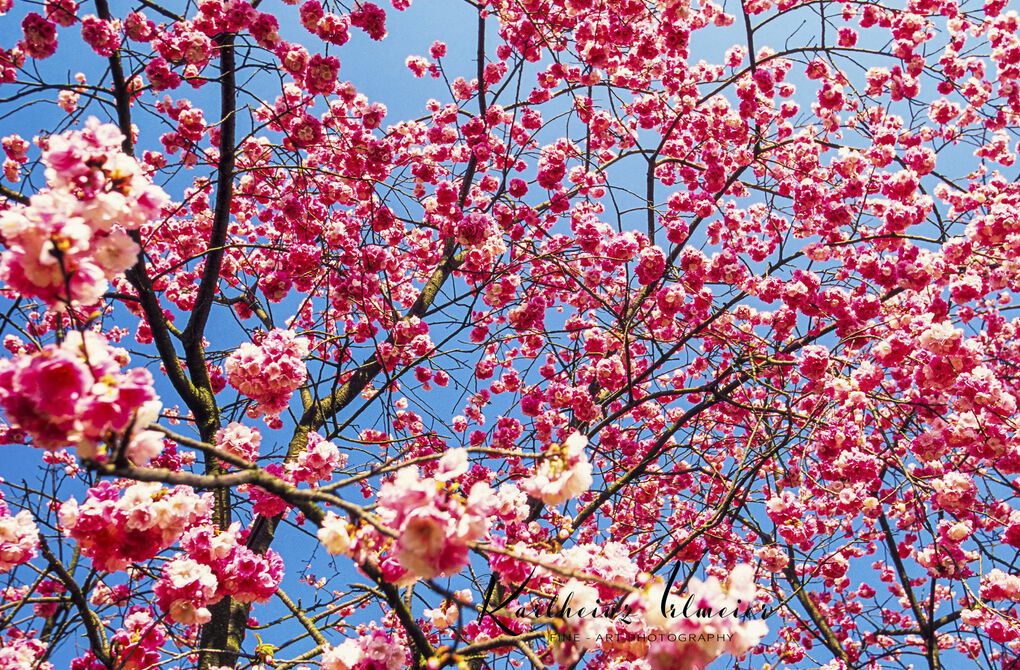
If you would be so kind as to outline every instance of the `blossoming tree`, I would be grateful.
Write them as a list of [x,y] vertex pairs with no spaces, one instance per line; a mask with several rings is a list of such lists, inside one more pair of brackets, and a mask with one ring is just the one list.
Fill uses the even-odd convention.
[[[1005,0],[908,0],[904,3],[812,0],[471,0],[458,6],[324,2],[0,0],[0,107],[7,122],[0,206],[1,398],[6,461],[0,506],[0,668],[97,670],[283,668],[338,670],[539,667],[638,669],[751,668],[1009,667],[1020,654],[1020,508],[1019,374],[1020,194],[1013,168],[1020,111],[1020,20]],[[440,91],[398,119],[344,75],[367,43],[436,11],[450,17],[448,34],[428,35],[388,78],[407,91]]]

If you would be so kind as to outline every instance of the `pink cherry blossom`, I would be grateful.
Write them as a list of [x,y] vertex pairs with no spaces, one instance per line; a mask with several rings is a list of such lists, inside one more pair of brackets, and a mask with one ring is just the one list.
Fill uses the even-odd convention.
[[79,505],[73,497],[59,507],[60,523],[65,534],[77,541],[84,555],[90,557],[99,569],[109,572],[124,570],[132,563],[148,560],[175,543],[190,526],[206,518],[210,510],[211,495],[199,496],[189,487],[166,488],[157,483],[137,483],[120,490],[112,482],[104,481],[89,489],[85,502]]
[[26,563],[37,555],[39,542],[37,528],[30,512],[25,509],[12,516],[4,503],[0,500],[0,574],[9,572],[16,566]]
[[547,448],[544,456],[534,474],[523,482],[524,491],[550,505],[556,505],[573,498],[588,490],[592,483],[592,467],[584,451],[588,441],[578,433],[573,433],[561,445],[554,443]]
[[247,461],[252,462],[256,461],[259,455],[259,450],[262,437],[258,429],[236,422],[232,422],[225,427],[220,429],[216,434],[217,446],[227,452]]
[[53,663],[43,660],[47,651],[46,645],[38,639],[29,636],[17,629],[8,631],[9,637],[0,640],[0,667],[9,668],[13,670],[53,670]]
[[493,503],[492,491],[485,482],[476,482],[465,497],[451,488],[465,467],[464,452],[452,449],[440,460],[438,477],[424,479],[416,467],[400,469],[394,480],[383,485],[379,492],[380,512],[386,522],[399,533],[396,556],[401,566],[418,577],[429,578],[457,573],[467,563],[469,543],[483,538],[488,528],[487,515]]
[[227,381],[233,387],[256,402],[251,411],[254,415],[265,414],[271,417],[279,414],[286,408],[292,393],[308,378],[303,358],[308,355],[309,348],[306,340],[287,330],[275,329],[267,333],[259,344],[243,343],[228,359],[225,365]]
[[105,457],[105,442],[111,432],[118,433],[137,425],[125,447],[127,458],[138,464],[145,463],[162,451],[162,443],[154,432],[142,430],[159,412],[160,404],[152,388],[153,380],[147,370],[136,368],[124,371],[123,366],[129,361],[126,352],[109,346],[103,336],[92,332],[69,334],[61,345],[49,345],[31,354],[19,354],[16,358],[0,360],[0,377],[3,381],[0,402],[10,421],[33,437],[34,445],[49,450],[75,445],[81,458]]
[[47,150],[43,154],[49,188],[33,196],[27,206],[19,206],[0,213],[0,233],[8,248],[0,258],[0,278],[16,289],[54,305],[75,301],[95,305],[111,280],[135,263],[139,249],[127,233],[159,216],[166,194],[151,183],[137,162],[120,151],[122,136],[114,126],[91,119],[85,131],[73,131],[49,138]]

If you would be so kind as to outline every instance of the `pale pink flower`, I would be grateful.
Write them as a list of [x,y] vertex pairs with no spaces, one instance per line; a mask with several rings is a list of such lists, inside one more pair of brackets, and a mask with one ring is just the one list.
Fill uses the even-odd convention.
[[454,574],[466,563],[468,550],[466,545],[450,541],[454,531],[455,521],[448,515],[438,510],[428,508],[424,508],[413,512],[406,518],[398,544],[397,556],[403,566],[420,577],[425,578]]
[[347,521],[330,511],[323,520],[317,533],[317,537],[331,555],[347,554],[350,552],[352,541],[347,525]]
[[53,665],[43,659],[47,651],[46,645],[38,639],[28,636],[12,627],[8,627],[6,632],[10,635],[0,639],[0,668],[7,670],[53,670]]
[[154,586],[157,603],[176,622],[189,625],[207,623],[210,618],[210,612],[205,606],[215,594],[218,584],[217,578],[209,567],[189,558],[178,556],[163,567],[161,577]]
[[454,603],[445,600],[440,607],[432,609],[425,609],[422,614],[428,618],[436,629],[440,630],[444,630],[455,624],[459,615],[459,607]]
[[131,563],[148,560],[176,542],[189,527],[207,517],[211,508],[211,493],[199,497],[190,487],[182,486],[168,489],[157,483],[136,483],[120,491],[112,482],[105,480],[88,490],[86,501],[80,505],[73,497],[60,506],[58,516],[65,534],[77,540],[84,555],[91,558],[99,569],[111,572],[126,569]]
[[592,475],[592,467],[584,451],[588,439],[575,431],[562,445],[553,444],[548,447],[534,474],[523,482],[522,487],[527,493],[549,505],[557,505],[567,500],[575,498],[589,489],[593,482]]
[[321,482],[331,479],[334,471],[347,463],[347,454],[342,454],[336,444],[326,440],[317,433],[311,431],[308,435],[306,448],[300,453],[295,461],[288,463],[287,470],[291,479],[295,482],[306,482],[314,486]]
[[0,232],[8,248],[0,258],[0,278],[23,295],[42,299],[55,309],[63,309],[69,300],[88,305],[98,302],[112,280],[136,261],[139,249],[125,231],[137,229],[160,215],[167,196],[159,187],[155,186],[137,161],[121,151],[122,136],[116,126],[100,123],[94,118],[87,120],[85,129],[51,136],[43,156],[47,187],[31,197],[28,205],[17,205],[0,214]]
[[322,670],[353,670],[361,661],[363,657],[363,651],[357,640],[351,639],[347,639],[341,645],[334,647],[326,645],[321,661]]
[[257,461],[261,439],[261,433],[255,428],[236,422],[231,422],[225,427],[218,430],[216,434],[216,446],[229,453],[250,462]]
[[485,536],[489,526],[489,515],[495,502],[491,489],[484,481],[473,484],[465,501],[454,485],[459,473],[467,470],[466,450],[450,450],[440,461],[437,477],[422,478],[418,469],[414,466],[400,469],[392,482],[386,483],[380,488],[378,513],[385,523],[399,532],[395,554],[401,566],[420,578],[453,575],[467,563],[469,545]]
[[24,509],[11,517],[5,505],[0,500],[0,574],[6,573],[18,565],[24,564],[37,555],[39,543],[38,536],[38,531],[30,512]]

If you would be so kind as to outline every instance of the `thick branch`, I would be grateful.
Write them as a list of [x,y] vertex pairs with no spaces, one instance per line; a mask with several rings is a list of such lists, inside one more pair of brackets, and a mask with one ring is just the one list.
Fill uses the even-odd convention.
[[[119,51],[114,51],[108,60],[113,81],[119,127],[124,137],[122,144],[123,151],[129,155],[134,155],[133,132],[130,109],[130,94],[128,90]],[[96,0],[96,8],[100,18],[107,21],[111,20],[112,18],[107,0]]]
[[[235,163],[236,107],[235,58],[232,34],[223,34],[216,38],[219,48],[220,66],[221,116],[219,146],[219,161],[217,169],[217,188],[212,230],[209,245],[210,250],[206,259],[193,310],[184,332],[184,338],[190,372],[193,379],[201,388],[208,384],[201,342],[217,287],[224,254],[232,200]],[[199,378],[205,379],[206,384],[199,383]]]
[[301,490],[261,469],[246,470],[227,474],[202,475],[185,472],[177,472],[163,468],[143,468],[102,463],[90,463],[90,468],[102,474],[114,477],[121,477],[137,481],[165,483],[175,485],[187,485],[195,488],[215,490],[227,490],[245,484],[254,485],[285,500],[289,504],[299,509],[310,520],[317,524],[324,518],[324,513],[315,505],[314,500],[320,500],[356,514],[363,515],[362,509],[333,495],[312,490]]
[[29,197],[17,192],[2,184],[0,184],[0,197],[16,202],[23,205],[28,205],[30,201]]
[[898,577],[912,610],[925,643],[926,657],[930,670],[938,670],[940,666],[937,642],[935,632],[922,610],[911,585],[909,576],[900,556],[889,523],[883,513],[878,519],[885,536],[885,542],[888,547],[894,563]]

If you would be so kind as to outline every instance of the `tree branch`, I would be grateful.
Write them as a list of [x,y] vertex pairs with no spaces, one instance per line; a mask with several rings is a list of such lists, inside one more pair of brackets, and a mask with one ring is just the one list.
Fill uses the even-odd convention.
[[30,198],[20,193],[13,190],[5,185],[0,184],[0,196],[23,205],[28,205],[30,202]]
[[77,582],[52,551],[43,535],[38,535],[40,551],[62,584],[68,591],[71,599],[82,618],[90,645],[91,650],[99,662],[111,670],[115,667],[111,658],[102,622],[96,614],[90,609],[86,598]]

